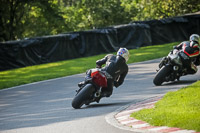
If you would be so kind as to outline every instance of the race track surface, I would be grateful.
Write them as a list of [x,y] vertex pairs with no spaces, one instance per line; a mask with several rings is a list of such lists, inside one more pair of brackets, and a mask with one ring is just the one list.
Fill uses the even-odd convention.
[[77,83],[83,80],[85,74],[81,74],[35,83],[11,88],[0,91],[0,133],[15,133],[13,132],[22,133],[123,133],[128,133],[132,131],[124,130],[111,125],[106,122],[105,116],[123,106],[156,96],[161,96],[170,91],[175,91],[200,79],[199,71],[196,75],[182,77],[180,82],[167,83],[161,86],[154,86],[153,82],[152,82],[155,75],[159,59],[154,60],[138,63],[129,64],[129,72],[123,85],[118,88],[114,88],[113,95],[109,98],[104,98],[98,103],[93,103],[89,106],[85,106],[81,109],[74,110],[71,106],[71,102],[75,94],[75,90],[78,89]]

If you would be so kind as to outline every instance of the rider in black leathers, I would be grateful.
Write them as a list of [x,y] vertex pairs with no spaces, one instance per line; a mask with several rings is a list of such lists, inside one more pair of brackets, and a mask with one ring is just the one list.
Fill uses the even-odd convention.
[[196,65],[200,65],[200,40],[199,35],[195,34],[192,34],[190,37],[190,41],[185,41],[174,47],[174,49],[181,50],[183,50],[184,53],[187,54],[187,55],[190,59],[187,61],[183,63],[186,65],[187,70],[187,74],[194,74],[196,73],[198,69],[197,69]]
[[[184,59],[183,65],[186,69],[183,73],[183,75],[191,74],[195,74],[198,70],[196,66],[200,65],[200,39],[199,35],[195,34],[192,34],[189,41],[184,41],[179,44],[180,45],[174,46],[174,48],[171,52],[171,53],[175,53],[179,51],[181,51],[185,53],[189,58],[188,59]],[[164,57],[159,64],[159,68],[161,69],[163,65],[167,62],[167,57]]]
[[[117,87],[121,85],[123,83],[126,76],[128,72],[128,65],[125,63],[128,61],[129,57],[129,51],[125,48],[120,48],[117,53],[117,55],[115,55],[109,54],[105,56],[105,57],[101,59],[96,61],[96,66],[98,69],[99,67],[101,71],[105,71],[111,75],[113,77],[109,79],[107,79],[107,88],[102,88],[102,92],[101,97],[108,97],[112,94],[113,90],[113,86]],[[78,85],[81,89],[85,84],[86,83],[90,80],[91,76],[91,70],[88,70],[86,73],[85,81],[79,83]],[[103,67],[101,66],[105,64],[105,66]]]

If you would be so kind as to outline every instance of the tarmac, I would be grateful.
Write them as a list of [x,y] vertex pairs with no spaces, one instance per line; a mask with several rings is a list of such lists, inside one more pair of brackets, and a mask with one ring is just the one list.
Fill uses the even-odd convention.
[[135,132],[142,133],[200,133],[193,130],[188,130],[175,127],[159,126],[153,126],[146,122],[139,120],[129,116],[134,112],[136,112],[143,109],[154,108],[155,103],[159,101],[163,96],[158,96],[150,99],[146,99],[146,100],[125,106],[106,116],[106,121],[110,124],[118,128]]

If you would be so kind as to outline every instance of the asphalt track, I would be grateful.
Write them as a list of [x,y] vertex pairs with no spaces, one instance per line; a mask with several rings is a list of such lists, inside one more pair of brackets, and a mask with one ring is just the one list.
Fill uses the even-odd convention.
[[84,74],[81,74],[35,83],[11,88],[0,91],[0,132],[3,133],[74,133],[127,133],[132,132],[130,131],[119,128],[108,123],[105,118],[107,115],[128,104],[135,103],[139,101],[157,96],[161,96],[170,91],[175,91],[200,79],[199,71],[196,75],[182,77],[180,82],[167,83],[161,86],[155,86],[152,82],[155,75],[157,66],[160,59],[153,60],[144,62],[129,64],[129,72],[123,85],[118,88],[114,89],[113,95],[109,98],[105,98],[100,101],[100,103],[94,103],[88,106],[85,106],[81,109],[74,110],[71,106],[71,102],[75,94],[75,90],[77,89],[77,83],[83,80]]

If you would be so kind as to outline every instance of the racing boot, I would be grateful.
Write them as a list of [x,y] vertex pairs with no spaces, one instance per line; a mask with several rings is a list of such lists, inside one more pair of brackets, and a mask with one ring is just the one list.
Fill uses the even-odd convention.
[[192,74],[195,74],[198,70],[198,69],[194,63],[192,61],[191,66],[192,71],[193,70]]
[[83,82],[78,83],[78,87],[81,88],[83,88],[84,84],[85,86],[85,81],[81,81]]
[[86,84],[85,81],[83,81],[79,83],[78,84],[79,89],[77,91],[76,89],[77,95],[85,85]]
[[187,70],[186,74],[195,74],[198,70],[198,69],[194,63],[192,62],[189,68],[187,68]]

